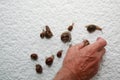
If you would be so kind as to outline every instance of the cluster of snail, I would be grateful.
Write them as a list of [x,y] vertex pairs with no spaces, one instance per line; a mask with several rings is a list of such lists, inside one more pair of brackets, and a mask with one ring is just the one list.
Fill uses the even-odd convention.
[[[73,29],[74,24],[73,22],[70,26],[69,25],[67,29],[68,31],[63,32],[60,37],[61,37],[61,41],[64,43],[70,42],[72,38],[71,35],[71,33],[70,33]],[[45,38],[48,39],[52,38],[53,34],[49,26],[47,26],[46,24],[45,29],[44,28],[40,34],[40,38],[43,39]],[[89,33],[93,33],[94,31],[98,30],[102,31],[102,27],[101,29],[99,26],[93,24],[85,26],[87,29],[86,29]],[[47,57],[45,61],[46,65],[51,66],[54,60],[54,55],[50,55],[52,56]],[[43,71],[43,69],[41,65],[40,64],[36,64],[35,66],[36,68],[35,69],[37,73],[42,73]],[[32,53],[30,57],[31,57],[32,60],[37,60],[38,59],[38,55],[36,53]],[[61,58],[63,50],[59,50],[56,55],[58,58]],[[90,44],[88,40],[83,40],[84,44],[84,46],[86,46]],[[69,45],[70,48],[72,45]]]

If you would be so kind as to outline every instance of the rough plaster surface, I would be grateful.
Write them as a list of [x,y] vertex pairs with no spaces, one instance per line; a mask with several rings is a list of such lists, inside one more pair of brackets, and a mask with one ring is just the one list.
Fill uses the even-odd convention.
[[[98,36],[100,36],[106,39],[108,43],[106,47],[107,52],[106,53],[101,64],[101,67],[98,73],[92,80],[120,80],[120,27],[120,0],[0,0],[0,80],[52,80],[56,73],[59,69],[60,68],[67,49],[68,48],[68,44],[63,44],[60,40],[60,34],[64,31],[66,30],[67,26],[74,22],[75,24],[74,31],[73,29],[72,34],[73,38],[71,43],[75,44],[80,42],[84,39],[88,39],[91,43],[95,41]],[[45,65],[44,61],[46,56],[48,56],[52,54],[56,54],[56,52],[61,49],[62,49],[64,50],[62,59],[55,58],[54,64],[50,68]],[[54,37],[49,40],[45,39],[44,40],[39,38],[39,33],[41,32],[45,25],[49,25],[54,33]],[[96,31],[96,32],[92,34],[88,34],[84,26],[91,23],[96,24],[102,27],[103,29],[103,33],[99,32],[101,31]],[[40,63],[43,67],[43,74],[36,74],[34,65],[38,63]],[[33,52],[37,53],[39,55],[39,59],[36,61],[32,61],[29,56]]]

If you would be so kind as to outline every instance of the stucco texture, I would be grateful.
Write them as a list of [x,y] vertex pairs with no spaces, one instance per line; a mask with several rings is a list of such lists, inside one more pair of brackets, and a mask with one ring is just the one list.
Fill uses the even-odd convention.
[[[120,0],[0,0],[0,80],[53,80],[54,76],[61,66],[69,44],[71,43],[73,44],[80,43],[84,39],[88,39],[92,44],[96,39],[98,37],[102,37],[107,40],[106,53],[102,61],[100,69],[97,75],[92,79],[90,80],[120,80],[120,25]],[[62,32],[66,31],[68,26],[74,22],[75,23],[74,28],[72,32],[72,41],[69,43],[65,44],[61,43],[60,36]],[[63,54],[62,58],[59,59],[55,56],[55,60],[52,66],[50,67],[46,66],[45,62],[45,57],[49,56],[53,54],[54,55],[56,55],[56,51],[63,49]],[[40,32],[45,28],[45,25],[49,25],[54,35],[51,39],[41,39],[39,36]],[[95,24],[100,26],[103,30],[102,32],[100,31],[95,31],[94,33],[90,34],[87,32],[85,26],[89,24]],[[38,63],[42,65],[43,67],[43,73],[38,75],[35,71],[35,64],[39,64]],[[30,54],[33,53],[37,53],[39,57],[37,61],[34,61],[30,59]]]

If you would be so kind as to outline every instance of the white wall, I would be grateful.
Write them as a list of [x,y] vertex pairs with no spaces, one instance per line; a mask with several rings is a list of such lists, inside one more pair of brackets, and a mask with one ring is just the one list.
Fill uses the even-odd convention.
[[[100,70],[96,76],[93,80],[120,80],[120,27],[120,0],[0,0],[0,80],[52,80],[55,75],[55,74],[59,69],[60,68],[67,49],[68,48],[68,44],[63,44],[60,40],[60,34],[64,31],[66,31],[67,26],[74,22],[75,24],[74,30],[72,31],[72,35],[73,37],[72,42],[73,44],[81,42],[84,39],[88,39],[92,44],[96,39],[96,38],[100,36],[106,39],[108,43],[106,47],[107,52],[106,53],[103,60]],[[61,49],[62,49],[64,50],[62,59],[55,58],[54,64],[53,64],[51,68],[47,67],[44,62],[46,56],[48,56],[52,54],[56,54],[56,52]],[[49,25],[54,33],[54,35],[52,39],[48,40],[44,39],[44,40],[39,38],[39,33],[41,32],[45,25]],[[102,27],[103,28],[103,32],[102,34],[99,30],[92,34],[89,34],[86,30],[85,26],[92,23],[96,24]],[[36,74],[34,67],[36,63],[40,63],[43,67],[43,74]],[[40,56],[39,57],[38,61],[32,61],[30,58],[30,54],[34,52],[36,53]]]

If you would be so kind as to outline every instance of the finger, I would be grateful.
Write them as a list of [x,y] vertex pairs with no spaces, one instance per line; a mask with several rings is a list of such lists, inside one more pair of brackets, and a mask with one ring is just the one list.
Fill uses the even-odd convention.
[[94,41],[94,43],[87,46],[85,48],[91,52],[95,52],[100,50],[105,47],[107,43],[104,39],[99,37],[99,39],[98,37],[95,43]]
[[106,51],[104,47],[103,49],[96,53],[96,57],[97,56],[99,60],[102,60],[102,58]]
[[80,43],[79,43],[75,45],[78,49],[80,49],[84,47],[84,42]]
[[[104,38],[98,37],[95,43],[93,43],[93,47],[95,47],[95,50],[99,50],[98,51],[102,49],[106,46],[107,43],[106,40],[102,39]],[[92,46],[92,45],[91,44],[91,46]]]

